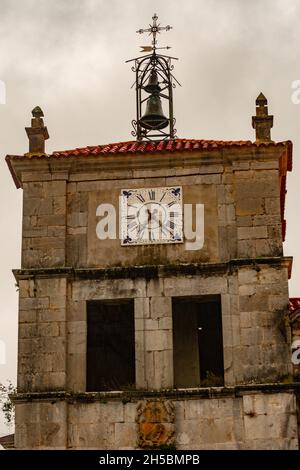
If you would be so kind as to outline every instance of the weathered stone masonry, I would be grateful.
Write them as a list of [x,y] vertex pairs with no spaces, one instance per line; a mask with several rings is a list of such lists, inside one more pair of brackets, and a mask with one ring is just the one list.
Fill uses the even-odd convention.
[[[9,156],[8,161],[15,180],[23,190],[23,223],[22,268],[15,271],[20,293],[19,314],[18,393],[16,397],[16,447],[21,448],[138,448],[137,408],[141,402],[150,403],[149,408],[174,404],[174,419],[166,417],[164,424],[178,449],[298,449],[295,391],[299,385],[292,381],[290,334],[287,318],[288,280],[292,260],[282,254],[282,208],[280,204],[280,178],[286,174],[291,147],[289,143],[231,145],[224,143],[221,148],[188,151],[102,154]],[[120,247],[120,240],[98,240],[95,233],[96,222],[95,207],[101,202],[117,203],[121,188],[172,186],[183,186],[184,202],[205,204],[205,244],[202,250],[186,251],[184,245]],[[224,359],[224,387],[198,388],[183,390],[174,390],[173,360],[172,297],[221,295]],[[134,299],[136,389],[117,392],[86,392],[86,305],[88,300]],[[154,430],[157,423],[155,419],[151,422]]]

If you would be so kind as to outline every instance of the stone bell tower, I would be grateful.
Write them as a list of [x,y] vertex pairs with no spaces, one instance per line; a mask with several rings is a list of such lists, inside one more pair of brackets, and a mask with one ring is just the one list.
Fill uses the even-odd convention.
[[[16,447],[20,449],[136,449],[140,448],[215,449],[298,449],[296,395],[300,383],[293,382],[288,317],[288,282],[292,259],[283,255],[282,244],[285,232],[284,207],[287,173],[292,167],[292,142],[272,142],[270,134],[272,120],[267,111],[265,98],[260,95],[257,101],[257,114],[253,119],[256,141],[219,141],[169,138],[147,141],[148,131],[135,141],[45,153],[44,140],[49,136],[43,122],[26,129],[30,143],[29,153],[7,156],[6,160],[17,187],[23,190],[22,266],[14,271],[19,289],[18,392],[14,398],[16,409]],[[140,117],[155,130],[162,122],[170,127],[170,114],[158,106],[163,87],[156,67],[156,75],[150,72],[145,84],[156,97],[155,114],[151,103]],[[39,137],[31,145],[33,135]]]

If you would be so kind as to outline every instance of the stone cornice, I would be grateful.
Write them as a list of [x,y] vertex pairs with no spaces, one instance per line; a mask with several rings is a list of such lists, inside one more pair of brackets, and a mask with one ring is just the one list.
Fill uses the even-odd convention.
[[141,154],[99,155],[56,157],[51,155],[37,156],[27,156],[7,155],[6,160],[17,187],[21,187],[23,181],[30,180],[26,174],[37,174],[31,179],[37,181],[61,179],[72,180],[71,175],[77,175],[75,181],[85,180],[87,174],[94,174],[93,179],[108,179],[104,172],[113,172],[115,179],[134,177],[134,172],[141,170],[150,170],[163,169],[170,170],[170,176],[175,175],[174,171],[178,169],[199,168],[199,174],[223,172],[224,166],[230,166],[234,169],[244,169],[238,165],[248,163],[255,165],[258,163],[267,162],[267,168],[278,168],[280,156],[286,151],[286,145],[275,144],[267,146],[231,147],[208,151],[200,150],[191,152],[185,151],[170,153],[166,152],[153,154],[149,153]]
[[17,281],[24,279],[58,277],[67,277],[71,279],[99,279],[145,278],[149,279],[161,277],[174,276],[179,274],[186,275],[215,275],[229,273],[233,271],[239,267],[254,266],[259,269],[259,265],[266,265],[279,266],[288,268],[289,272],[291,271],[292,257],[269,257],[265,258],[256,258],[234,259],[224,263],[203,263],[159,265],[133,266],[125,267],[93,268],[74,268],[70,267],[52,268],[17,269],[13,270],[14,275]]
[[66,401],[70,403],[77,402],[85,402],[85,403],[101,401],[103,402],[116,400],[125,402],[136,401],[146,399],[183,399],[192,398],[190,399],[204,398],[202,399],[229,397],[238,397],[249,394],[262,393],[267,394],[293,392],[300,392],[300,382],[293,382],[289,383],[282,383],[244,384],[233,386],[180,389],[146,390],[133,390],[100,392],[82,392],[74,393],[63,391],[52,391],[23,393],[19,393],[9,396],[14,403],[19,403],[31,401]]

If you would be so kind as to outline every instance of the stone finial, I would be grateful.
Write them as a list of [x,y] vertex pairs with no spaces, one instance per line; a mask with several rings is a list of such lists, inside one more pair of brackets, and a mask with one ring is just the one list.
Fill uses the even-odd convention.
[[31,127],[27,127],[25,128],[29,141],[29,154],[45,154],[45,142],[49,137],[47,127],[44,126],[43,116],[44,116],[42,109],[37,105],[32,111]]
[[32,111],[32,113],[33,117],[37,118],[44,117],[44,115],[42,109],[38,106],[36,106]]
[[268,114],[268,108],[267,104],[268,104],[266,97],[261,92],[256,100],[256,116],[252,116],[252,126],[256,132],[256,142],[271,142],[271,129],[273,126],[273,116]]

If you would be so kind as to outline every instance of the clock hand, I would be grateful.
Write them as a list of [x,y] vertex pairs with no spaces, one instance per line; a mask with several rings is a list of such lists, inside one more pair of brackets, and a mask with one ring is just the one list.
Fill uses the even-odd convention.
[[172,233],[167,229],[169,228],[165,227],[160,221],[160,225],[162,232],[167,235],[169,234],[167,233]]
[[142,225],[140,225],[138,231],[140,232],[145,229],[148,224],[148,221],[146,222]]
[[138,230],[138,234],[141,238],[142,236],[142,235],[145,229],[149,222],[147,220],[146,222],[139,226]]

